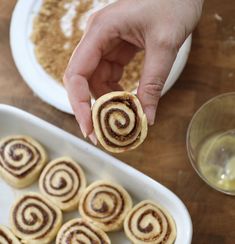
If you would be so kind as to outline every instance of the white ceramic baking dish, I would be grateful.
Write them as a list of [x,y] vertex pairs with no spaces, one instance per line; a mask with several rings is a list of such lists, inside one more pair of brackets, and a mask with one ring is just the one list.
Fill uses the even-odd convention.
[[[192,237],[192,225],[190,216],[185,206],[179,198],[173,193],[162,185],[145,175],[124,163],[107,154],[91,145],[64,131],[30,114],[16,108],[6,105],[0,105],[0,138],[12,134],[23,134],[31,136],[43,144],[49,155],[50,159],[57,157],[66,155],[71,157],[80,163],[86,174],[90,184],[93,180],[104,179],[111,180],[120,184],[131,194],[135,203],[141,200],[148,199],[152,200],[164,206],[171,214],[176,222],[177,230],[177,238],[174,244],[190,244]],[[0,179],[0,224],[9,225],[9,213],[13,200],[24,191],[28,191],[32,190],[37,191],[37,184],[23,190],[17,190],[7,185],[4,181]],[[113,244],[124,244],[130,243],[126,238],[122,232],[109,234]],[[78,216],[78,212],[74,212],[66,215],[66,219]]]

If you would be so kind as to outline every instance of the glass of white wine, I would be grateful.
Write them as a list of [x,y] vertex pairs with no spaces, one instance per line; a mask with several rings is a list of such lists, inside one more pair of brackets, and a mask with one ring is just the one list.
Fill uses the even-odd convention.
[[235,92],[220,95],[212,99],[203,105],[194,115],[190,123],[187,134],[187,149],[190,160],[194,168],[199,175],[208,185],[221,192],[235,196]]

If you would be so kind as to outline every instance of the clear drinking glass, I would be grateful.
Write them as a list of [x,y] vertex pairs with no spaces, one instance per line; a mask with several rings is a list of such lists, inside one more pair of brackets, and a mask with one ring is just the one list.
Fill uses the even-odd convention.
[[206,102],[195,114],[192,119],[188,128],[187,137],[187,145],[188,155],[192,164],[192,165],[201,178],[209,185],[215,189],[224,193],[232,195],[235,195],[235,92],[222,94]]

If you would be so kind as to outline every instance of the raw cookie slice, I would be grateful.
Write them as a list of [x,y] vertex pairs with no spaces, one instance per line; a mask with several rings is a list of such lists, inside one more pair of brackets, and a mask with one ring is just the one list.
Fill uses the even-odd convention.
[[112,92],[107,94],[100,97],[95,103],[92,109],[92,117],[94,129],[96,134],[97,138],[103,147],[107,150],[114,153],[119,153],[134,149],[140,145],[146,138],[148,129],[146,116],[137,97],[131,93],[127,92]]
[[136,205],[129,213],[126,218],[124,222],[124,228],[126,235],[132,243],[139,244],[149,243],[150,244],[159,244],[163,243],[166,244],[173,244],[175,240],[176,236],[176,228],[175,223],[173,219],[167,210],[153,202],[148,200],[145,200]]
[[103,181],[97,181],[92,184],[86,188],[81,197],[79,205],[79,211],[82,217],[92,223],[106,232],[110,231],[114,231],[118,230],[122,228],[124,219],[132,207],[132,200],[130,196],[126,190],[122,187],[120,185],[109,182]]
[[79,165],[69,157],[62,157],[52,161],[46,165],[41,174],[39,181],[39,188],[41,193],[60,208],[60,209],[64,211],[68,211],[75,210],[78,206],[78,204],[81,194],[84,190],[86,186],[86,180],[85,175],[83,171]]
[[12,207],[10,217],[10,221],[12,230],[15,235],[21,239],[23,243],[28,244],[46,244],[51,242],[55,237],[62,224],[62,213],[60,209],[55,206],[42,196],[37,193],[27,193],[18,198]]
[[21,244],[21,243],[10,230],[6,227],[2,225],[0,225],[0,244]]
[[70,221],[64,224],[58,233],[56,240],[56,244],[70,244],[79,243],[88,244],[92,243],[99,244],[111,244],[111,242],[109,238],[105,232],[87,221],[83,219],[78,218],[76,219],[70,220]]
[[30,137],[21,135],[14,135],[7,137],[0,140],[0,175],[7,183],[16,188],[23,188],[30,185],[36,180],[40,173],[46,162],[47,158],[45,151],[39,143]]

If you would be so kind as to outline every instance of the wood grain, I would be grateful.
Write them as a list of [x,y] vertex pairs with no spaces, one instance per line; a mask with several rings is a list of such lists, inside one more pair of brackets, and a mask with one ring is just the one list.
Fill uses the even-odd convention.
[[[185,144],[186,131],[191,118],[197,109],[207,100],[219,94],[235,90],[235,7],[234,0],[210,0],[205,2],[204,10],[201,21],[194,33],[192,49],[187,65],[175,86],[162,98],[159,105],[156,124],[150,129],[148,138],[142,146],[133,152],[115,156],[153,178],[166,186],[176,193],[184,202],[188,208],[192,218],[194,230],[193,244],[233,244],[235,239],[235,198],[226,196],[211,189],[198,177],[192,168],[188,159]],[[12,58],[9,43],[9,29],[11,14],[16,1],[10,0],[0,0],[0,103],[4,103],[14,105],[38,116],[80,137],[81,133],[73,117],[57,110],[38,99],[25,84],[17,71]],[[216,18],[215,13],[222,17],[221,21]]]

